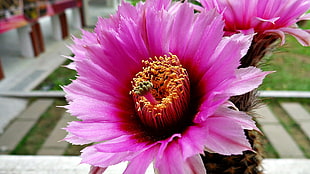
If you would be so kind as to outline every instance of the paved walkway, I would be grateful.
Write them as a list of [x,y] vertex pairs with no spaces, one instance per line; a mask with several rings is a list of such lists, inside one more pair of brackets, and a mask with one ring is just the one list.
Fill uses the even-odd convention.
[[67,123],[74,120],[75,117],[69,116],[71,115],[65,112],[60,119],[54,129],[46,140],[41,148],[38,152],[37,155],[62,155],[64,154],[67,147],[68,147],[68,143],[65,141],[61,141],[67,134],[68,133],[64,130],[62,128],[66,127]]
[[[283,126],[269,108],[269,107],[265,105],[265,106],[260,108],[255,112],[261,117],[257,119],[257,121],[261,126],[261,128],[267,138],[270,142],[271,144],[276,150],[281,158],[305,158],[304,154],[293,139],[291,135],[287,132]],[[300,114],[297,112],[292,114],[297,115]],[[297,102],[296,105],[300,105]]]
[[0,136],[0,147],[1,153],[8,153],[13,150],[14,150],[17,145],[36,123],[37,121],[44,112],[52,105],[53,101],[52,99],[41,99],[33,102],[27,109],[22,112],[19,116],[13,123],[9,125],[5,132],[1,135]]
[[291,117],[301,128],[304,133],[309,137],[310,137],[310,115],[300,104],[296,103],[281,103],[282,108],[288,113]]

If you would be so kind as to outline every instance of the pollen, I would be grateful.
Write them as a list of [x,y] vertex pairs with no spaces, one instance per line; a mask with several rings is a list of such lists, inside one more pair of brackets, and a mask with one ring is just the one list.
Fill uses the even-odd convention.
[[152,83],[148,81],[143,81],[145,82],[140,82],[135,88],[134,86],[133,92],[137,94],[138,95],[142,95],[142,96],[146,94],[148,92],[153,88],[153,84]]
[[137,113],[142,123],[151,128],[161,128],[176,125],[182,118],[187,108],[190,97],[190,86],[188,74],[185,68],[181,64],[177,56],[172,54],[168,56],[166,55],[158,57],[150,58],[147,60],[141,61],[144,65],[141,71],[136,74],[132,81],[133,90],[129,93],[133,96]]

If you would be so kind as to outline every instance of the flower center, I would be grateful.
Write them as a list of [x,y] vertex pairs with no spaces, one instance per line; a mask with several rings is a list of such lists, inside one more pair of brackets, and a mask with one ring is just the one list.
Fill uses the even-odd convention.
[[143,124],[151,128],[159,129],[162,128],[167,128],[178,125],[184,116],[184,114],[188,108],[188,104],[190,99],[190,83],[186,69],[182,67],[177,56],[172,54],[169,56],[163,56],[151,58],[142,62],[145,65],[142,70],[136,74],[132,82],[133,90],[130,92],[135,102],[136,111]]

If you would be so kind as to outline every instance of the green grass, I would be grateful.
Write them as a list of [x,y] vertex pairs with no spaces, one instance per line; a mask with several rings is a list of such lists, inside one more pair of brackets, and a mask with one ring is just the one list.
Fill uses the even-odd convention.
[[139,2],[143,0],[126,0],[126,1],[132,3],[130,4],[135,5]]
[[58,68],[45,79],[35,90],[62,90],[60,86],[64,86],[70,84],[72,80],[76,78],[76,71],[69,69],[63,66],[70,64],[71,60],[67,59],[64,64],[60,67]]
[[262,153],[264,158],[279,158],[279,156],[275,149],[273,147],[268,140],[267,140],[265,136],[263,136],[262,139],[263,144],[263,148],[264,148]]
[[64,154],[66,156],[78,156],[82,153],[80,151],[86,147],[90,145],[86,144],[88,145],[75,145],[69,144],[69,145],[66,150]]
[[272,71],[277,71],[265,78],[263,85],[259,88],[262,90],[280,90],[303,91],[310,91],[310,77],[309,79],[310,73],[310,57],[309,60],[304,60],[308,57],[295,56],[293,59],[291,54],[287,53],[288,54],[279,54],[276,56],[272,58],[272,63],[270,66],[262,68],[265,70]]

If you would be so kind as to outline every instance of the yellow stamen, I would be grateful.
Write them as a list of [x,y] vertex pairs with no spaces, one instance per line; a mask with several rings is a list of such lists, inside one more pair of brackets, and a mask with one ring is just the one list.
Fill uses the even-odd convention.
[[171,54],[170,56],[156,57],[143,61],[145,65],[142,70],[143,71],[138,72],[132,82],[133,89],[131,93],[136,104],[136,110],[142,122],[148,126],[154,128],[158,128],[170,126],[177,123],[182,117],[187,107],[189,101],[190,85],[186,69],[182,67],[177,56]]

